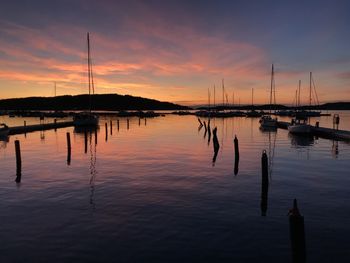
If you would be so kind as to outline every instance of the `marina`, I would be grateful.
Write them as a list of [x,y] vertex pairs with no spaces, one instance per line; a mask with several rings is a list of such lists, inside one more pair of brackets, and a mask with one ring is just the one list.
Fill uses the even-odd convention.
[[350,1],[229,1],[162,0],[142,1],[15,1],[0,1],[0,263],[66,263],[114,262],[121,263],[309,263],[350,262],[350,176],[350,59],[347,45],[350,41]]
[[[220,246],[214,246],[215,251],[225,251],[225,261],[254,262],[258,259],[279,262],[292,256],[289,241],[289,223],[287,214],[294,198],[298,198],[298,206],[305,219],[305,243],[307,258],[313,262],[319,261],[336,253],[341,255],[346,249],[346,237],[350,231],[348,223],[350,211],[341,204],[348,201],[347,192],[350,149],[347,142],[327,140],[291,135],[284,128],[274,131],[260,130],[258,118],[213,118],[198,131],[200,124],[194,115],[180,116],[166,113],[165,117],[147,119],[147,124],[135,117],[127,118],[101,116],[98,130],[76,129],[72,126],[23,134],[10,135],[8,141],[0,141],[0,159],[2,170],[0,193],[3,197],[1,220],[2,224],[1,259],[20,259],[24,256],[40,260],[55,257],[58,262],[69,258],[97,260],[112,257],[116,251],[121,261],[133,261],[144,260],[160,262],[193,261],[203,257],[208,258],[212,253],[204,248],[213,247],[211,239],[216,239]],[[20,160],[21,176],[16,176],[16,161],[15,140],[20,141]],[[268,177],[261,177],[261,154],[266,149]],[[6,122],[15,127],[25,119],[0,117],[2,122]],[[342,112],[340,125],[345,129],[350,128],[347,124],[350,117],[348,113]],[[73,245],[57,256],[62,241]],[[332,123],[332,118],[320,117],[320,122],[329,127]],[[104,248],[102,253],[99,248],[90,245],[98,240]],[[185,239],[190,248],[183,248],[180,239]],[[27,248],[20,254],[15,252],[18,246]],[[141,253],[130,253],[138,250],[140,246],[147,249]],[[52,231],[67,225],[68,231]],[[12,232],[15,227],[23,239],[18,240],[18,235]],[[178,254],[179,249],[187,252],[185,256]],[[266,253],[259,252],[263,243]],[[111,244],[124,244],[123,248],[117,247]],[[41,224],[47,224],[46,229],[41,229]],[[329,213],[321,213],[325,208]]]

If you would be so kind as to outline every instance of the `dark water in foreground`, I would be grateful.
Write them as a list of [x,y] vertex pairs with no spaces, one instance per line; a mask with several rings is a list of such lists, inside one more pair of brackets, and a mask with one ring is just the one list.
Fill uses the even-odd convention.
[[[96,146],[94,134],[88,135],[87,153],[84,153],[84,133],[74,132],[73,128],[62,129],[10,137],[9,142],[0,141],[0,262],[291,262],[288,213],[294,198],[298,199],[300,209],[305,218],[306,241],[308,262],[350,262],[350,245],[348,240],[350,235],[350,144],[321,139],[290,136],[287,131],[263,132],[259,130],[258,119],[237,118],[212,120],[212,127],[217,126],[220,149],[214,166],[212,141],[208,142],[208,134],[204,139],[204,129],[198,131],[198,122],[194,116],[169,116],[147,120],[147,125],[141,119],[140,127],[137,118],[131,118],[128,130],[125,118],[120,120],[119,132],[114,118],[113,134],[105,138],[104,123],[109,120],[101,119]],[[261,216],[261,172],[260,159],[263,148],[267,150],[272,162],[266,216]],[[15,184],[14,139],[21,140],[23,167],[21,184]],[[234,176],[233,169],[234,165],[233,138],[236,133],[239,139],[240,147],[239,173]],[[72,134],[72,159],[70,167],[66,162],[66,131]],[[341,113],[341,127],[350,130],[349,113]],[[321,117],[321,126],[330,126],[331,118]],[[1,116],[1,121],[22,123],[23,119],[7,119]]]

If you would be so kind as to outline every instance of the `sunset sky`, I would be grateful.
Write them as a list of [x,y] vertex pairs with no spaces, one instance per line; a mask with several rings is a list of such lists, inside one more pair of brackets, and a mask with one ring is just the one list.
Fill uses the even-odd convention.
[[221,80],[225,78],[225,86],[230,102],[234,91],[236,103],[251,103],[251,91],[254,87],[255,103],[267,103],[269,95],[271,63],[275,64],[276,98],[278,103],[293,104],[298,81],[302,80],[302,101],[306,103],[309,74],[312,70],[320,102],[339,101],[350,101],[350,1],[259,1],[237,0],[203,1],[137,1],[41,0],[1,0],[0,5],[0,98],[54,95],[54,82],[57,82],[57,95],[86,93],[86,33],[90,31],[96,88],[97,93],[110,93],[127,94],[192,105],[206,102],[208,89],[216,85],[216,101],[222,101]]

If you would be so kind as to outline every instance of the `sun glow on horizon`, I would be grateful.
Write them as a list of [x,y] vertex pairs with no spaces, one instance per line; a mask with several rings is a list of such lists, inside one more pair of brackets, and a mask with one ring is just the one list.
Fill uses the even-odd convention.
[[[192,13],[176,8],[184,21],[173,21],[173,17],[162,14],[160,8],[150,7],[146,4],[134,3],[134,8],[130,15],[113,17],[108,9],[122,13],[123,8],[129,10],[127,5],[123,5],[119,11],[111,2],[88,6],[106,14],[107,28],[102,21],[98,23],[95,16],[90,24],[82,19],[70,24],[69,14],[66,22],[56,22],[52,19],[37,17],[40,27],[26,17],[22,19],[11,19],[5,16],[0,22],[0,98],[5,98],[53,95],[53,83],[57,83],[57,95],[73,95],[86,93],[86,31],[91,31],[91,40],[94,78],[97,93],[114,93],[152,98],[163,101],[178,102],[185,105],[204,104],[208,102],[208,87],[210,91],[213,104],[213,87],[216,86],[216,101],[222,104],[222,93],[221,80],[225,78],[225,90],[229,103],[251,104],[251,89],[254,88],[254,102],[259,105],[268,103],[270,83],[270,67],[274,62],[276,70],[276,93],[277,103],[292,104],[298,81],[302,80],[302,98],[307,97],[309,71],[313,71],[319,97],[321,102],[349,100],[350,72],[343,69],[350,64],[350,58],[339,59],[337,52],[316,50],[321,59],[307,58],[303,54],[309,50],[308,39],[304,40],[305,47],[292,49],[282,53],[288,44],[283,42],[274,44],[276,48],[269,48],[265,42],[270,42],[275,38],[273,30],[267,32],[266,36],[261,36],[261,41],[246,35],[245,30],[257,32],[259,27],[256,23],[251,27],[236,26],[239,21],[243,26],[253,14],[247,14],[232,21],[224,19],[221,24],[215,24],[214,29],[201,19],[201,13]],[[315,39],[324,36],[314,29]],[[167,10],[174,7],[158,4]],[[83,14],[83,8],[79,7],[76,12]],[[29,14],[37,10],[27,10]]]

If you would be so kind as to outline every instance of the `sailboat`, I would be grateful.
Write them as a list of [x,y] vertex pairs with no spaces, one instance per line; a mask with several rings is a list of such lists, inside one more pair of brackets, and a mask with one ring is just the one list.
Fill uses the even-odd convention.
[[90,42],[89,33],[87,33],[87,37],[88,55],[87,63],[88,69],[88,77],[89,97],[89,111],[87,112],[82,112],[75,115],[73,119],[74,125],[79,127],[90,126],[97,126],[98,124],[98,116],[93,114],[92,114],[91,110],[92,106],[92,101],[91,90],[93,95],[94,93],[94,83],[92,69],[92,65],[90,47]]
[[260,124],[262,128],[277,128],[277,118],[273,118],[271,117],[272,111],[272,95],[275,90],[274,70],[274,65],[272,64],[271,76],[270,95],[270,104],[269,115],[263,115],[259,121]]
[[261,117],[262,114],[259,112],[255,110],[254,109],[254,90],[252,87],[252,103],[251,107],[252,109],[250,111],[246,112],[246,117]]
[[302,118],[313,117],[317,117],[321,116],[321,111],[311,111],[312,104],[312,100],[313,96],[315,96],[315,100],[317,104],[315,104],[315,106],[319,106],[319,103],[317,94],[315,86],[312,75],[312,72],[310,72],[310,76],[309,99],[309,111],[305,110],[297,112],[296,117]]
[[[299,112],[297,110],[296,115],[296,116],[293,120],[292,118],[292,123],[289,127],[288,125],[288,130],[290,133],[297,134],[310,134],[311,132],[311,125],[309,125],[308,121],[308,117],[310,116],[307,111],[303,111]],[[309,102],[310,100],[310,105],[311,107],[312,93],[312,88],[311,84],[312,80],[312,73],[310,72],[310,95]],[[299,97],[300,95],[300,81],[299,83]],[[300,97],[299,100],[300,102]]]

